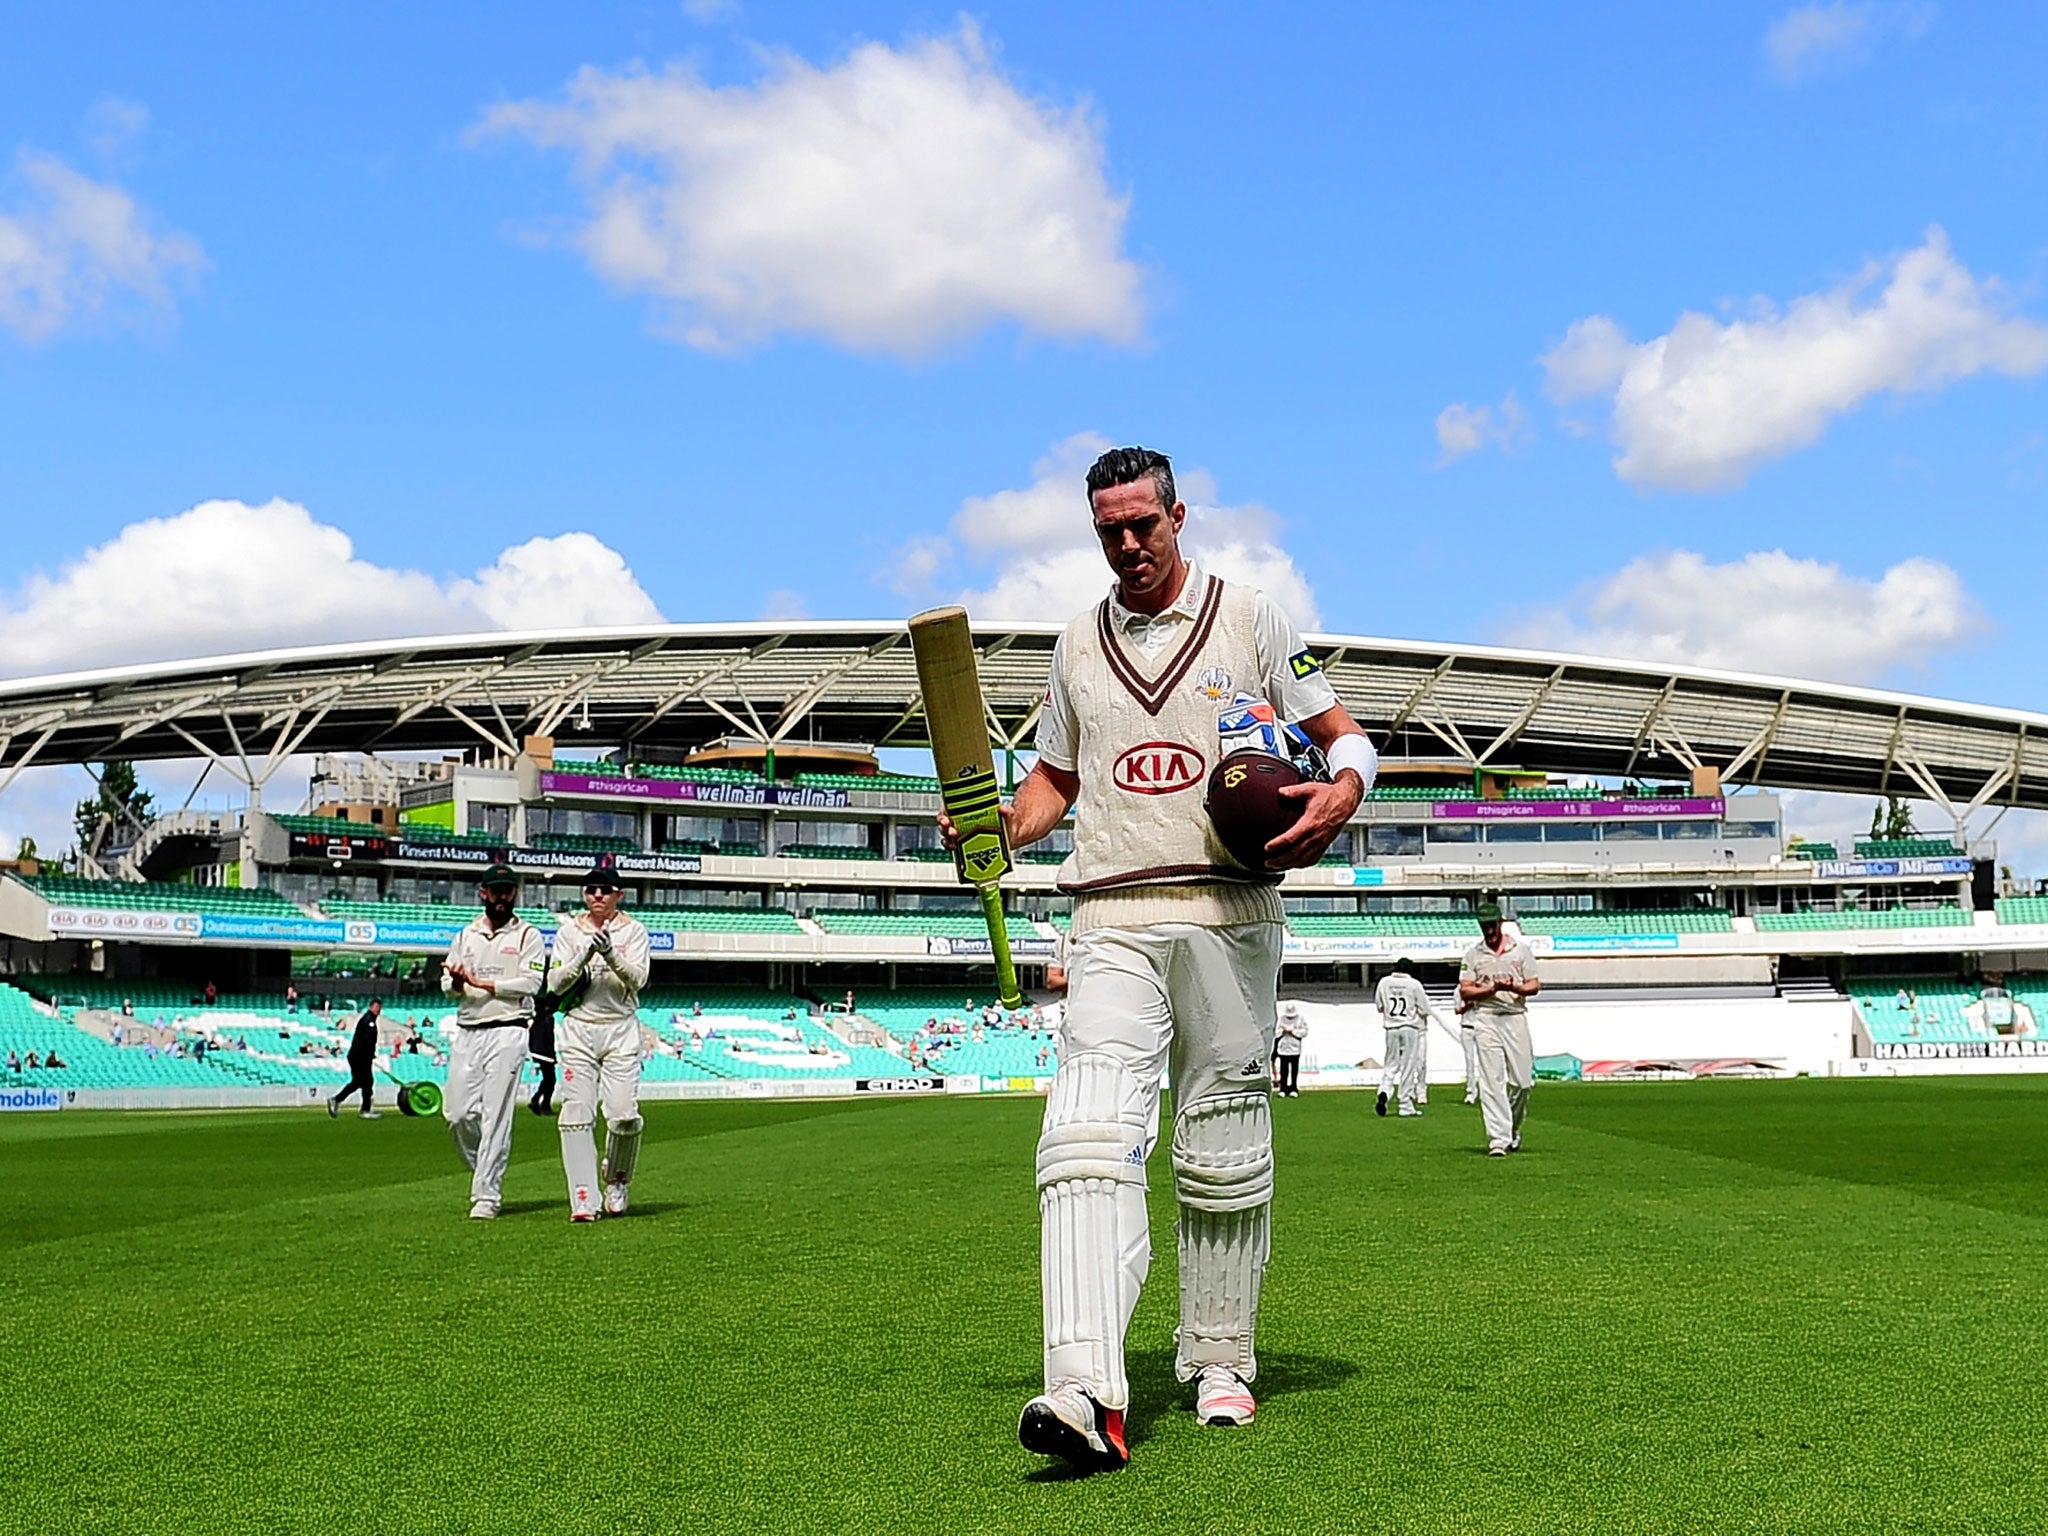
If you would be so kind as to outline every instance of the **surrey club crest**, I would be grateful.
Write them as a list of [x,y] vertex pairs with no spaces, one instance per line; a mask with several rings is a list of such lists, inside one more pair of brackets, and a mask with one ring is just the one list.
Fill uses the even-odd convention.
[[1232,674],[1224,668],[1212,666],[1205,669],[1198,674],[1195,685],[1198,694],[1213,701],[1218,701],[1231,694],[1233,683]]

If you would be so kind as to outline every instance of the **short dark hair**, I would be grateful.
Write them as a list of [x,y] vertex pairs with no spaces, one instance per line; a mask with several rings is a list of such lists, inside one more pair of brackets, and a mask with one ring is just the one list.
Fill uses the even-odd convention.
[[1169,512],[1178,500],[1169,457],[1163,453],[1139,446],[1113,448],[1102,454],[1088,470],[1086,484],[1091,512],[1095,495],[1102,490],[1117,486],[1131,484],[1148,475],[1151,479],[1162,510]]

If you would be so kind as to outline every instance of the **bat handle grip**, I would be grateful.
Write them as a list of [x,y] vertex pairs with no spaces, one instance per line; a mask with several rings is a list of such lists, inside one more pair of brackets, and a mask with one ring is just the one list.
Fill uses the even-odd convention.
[[1010,947],[1006,917],[1003,911],[1001,889],[996,883],[979,887],[984,916],[991,942],[991,948],[996,970],[1001,1005],[1006,1009],[1014,1010],[1022,1008],[1023,1000]]

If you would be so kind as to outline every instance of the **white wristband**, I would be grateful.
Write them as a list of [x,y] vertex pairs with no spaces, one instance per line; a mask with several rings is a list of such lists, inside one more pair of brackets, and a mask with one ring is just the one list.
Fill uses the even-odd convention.
[[1368,738],[1363,733],[1351,733],[1338,736],[1326,750],[1325,755],[1333,777],[1347,768],[1358,774],[1365,792],[1369,792],[1375,783],[1378,767],[1378,757]]

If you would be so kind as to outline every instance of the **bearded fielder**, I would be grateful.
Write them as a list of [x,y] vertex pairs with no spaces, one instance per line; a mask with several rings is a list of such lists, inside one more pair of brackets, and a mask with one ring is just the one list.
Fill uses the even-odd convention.
[[512,1114],[534,1001],[541,985],[546,950],[540,932],[517,915],[518,875],[502,862],[486,869],[478,891],[483,913],[457,935],[442,966],[442,991],[459,997],[443,1107],[453,1145],[473,1172],[471,1218],[494,1219],[499,1211],[501,1186],[510,1151]]
[[[1140,448],[1105,453],[1086,477],[1093,523],[1117,582],[1108,597],[1071,623],[1055,649],[1034,767],[1002,814],[1013,848],[1038,842],[1078,805],[1074,849],[1059,886],[1074,898],[1063,1045],[1039,1140],[1045,1392],[1025,1405],[1019,1435],[1026,1448],[1093,1470],[1125,1466],[1125,1334],[1150,1263],[1145,1167],[1158,1132],[1161,1075],[1170,1065],[1175,1092],[1170,1154],[1179,1202],[1180,1315],[1176,1375],[1197,1382],[1197,1414],[1206,1425],[1244,1425],[1253,1418],[1254,1336],[1274,1180],[1268,1092],[1283,925],[1276,887],[1283,869],[1314,864],[1352,816],[1376,773],[1376,756],[1286,617],[1263,594],[1192,567],[1177,543],[1186,515],[1165,456]],[[1263,698],[1325,750],[1335,779],[1281,790],[1302,803],[1299,820],[1267,845],[1267,869],[1246,868],[1225,851],[1203,809],[1202,787],[1219,751],[1219,715],[1239,691]]]
[[[557,931],[549,983],[563,1003],[555,1034],[564,1098],[558,1122],[573,1223],[625,1214],[643,1125],[636,1099],[641,1071],[638,997],[650,973],[650,944],[646,928],[619,910],[622,892],[615,864],[608,855],[591,872],[584,885],[586,912]],[[601,1096],[607,1129],[606,1152],[600,1167],[593,1130]]]
[[1520,1149],[1522,1127],[1534,1079],[1532,1045],[1527,1016],[1527,1000],[1541,988],[1530,951],[1524,943],[1507,935],[1498,903],[1483,902],[1475,912],[1483,937],[1467,951],[1461,966],[1460,995],[1473,1022],[1479,1052],[1479,1096],[1490,1156],[1504,1157]]
[[1385,1067],[1376,1102],[1376,1113],[1385,1116],[1390,1097],[1397,1098],[1399,1117],[1418,1116],[1426,1090],[1427,1024],[1433,1022],[1445,1027],[1419,980],[1414,975],[1413,962],[1405,957],[1398,959],[1393,972],[1380,980],[1375,991],[1375,1005],[1382,1017],[1385,1037]]

